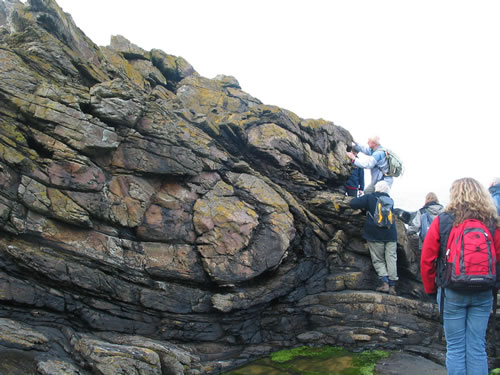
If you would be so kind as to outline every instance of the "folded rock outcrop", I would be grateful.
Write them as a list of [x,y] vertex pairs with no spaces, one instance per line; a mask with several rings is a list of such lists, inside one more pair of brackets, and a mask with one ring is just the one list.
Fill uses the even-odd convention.
[[54,374],[195,374],[215,372],[273,350],[303,344],[334,344],[348,347],[406,349],[440,361],[443,347],[437,338],[438,325],[436,304],[424,299],[418,279],[418,255],[399,222],[398,259],[401,277],[398,297],[375,293],[376,279],[361,233],[364,214],[349,208],[348,198],[337,192],[352,171],[344,149],[353,141],[349,131],[326,120],[302,119],[290,111],[264,104],[244,91],[234,77],[220,75],[211,80],[200,76],[186,60],[155,49],[147,52],[121,36],[113,36],[109,47],[97,47],[53,0],[0,1],[0,362],[13,373]]

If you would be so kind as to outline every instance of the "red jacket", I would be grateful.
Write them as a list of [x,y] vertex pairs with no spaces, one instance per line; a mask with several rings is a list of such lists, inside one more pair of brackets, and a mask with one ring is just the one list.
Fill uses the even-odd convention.
[[[425,292],[429,294],[437,292],[437,287],[435,281],[436,272],[435,263],[439,253],[440,247],[440,236],[439,217],[436,217],[432,222],[427,233],[423,244],[421,256],[421,275],[424,286]],[[495,226],[494,240],[494,244],[497,260],[497,262],[500,262],[500,229]],[[456,226],[453,226],[451,230],[447,246],[449,246],[454,238],[458,230]]]

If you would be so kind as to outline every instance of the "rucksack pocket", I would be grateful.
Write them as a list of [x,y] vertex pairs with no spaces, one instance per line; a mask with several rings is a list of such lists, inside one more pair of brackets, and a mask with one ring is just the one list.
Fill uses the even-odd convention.
[[457,290],[484,290],[493,288],[496,284],[497,273],[496,258],[492,244],[486,229],[481,227],[476,221],[463,226],[463,230],[453,243],[448,251],[444,280],[445,287]]

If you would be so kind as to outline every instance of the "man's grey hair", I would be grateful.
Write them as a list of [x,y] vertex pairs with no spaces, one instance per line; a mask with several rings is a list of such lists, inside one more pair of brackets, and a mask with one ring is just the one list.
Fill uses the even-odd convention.
[[374,136],[369,137],[369,141],[373,141],[374,142],[378,145],[380,145],[380,137],[376,135],[372,135]]
[[390,192],[390,188],[389,184],[385,181],[382,180],[382,181],[377,182],[375,185],[375,192],[389,193]]

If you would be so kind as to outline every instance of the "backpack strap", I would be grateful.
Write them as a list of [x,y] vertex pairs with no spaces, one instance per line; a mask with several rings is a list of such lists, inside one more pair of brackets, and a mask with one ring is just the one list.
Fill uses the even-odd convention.
[[[376,219],[375,218],[372,212],[369,207],[368,208],[367,206],[366,212],[366,216],[369,217],[375,222]],[[380,196],[381,195],[374,195],[375,197],[375,211],[373,212],[376,212],[378,207]],[[373,194],[375,194],[374,192]],[[369,206],[369,204],[367,205]]]
[[[381,146],[379,146],[372,154],[372,156],[376,153],[380,152],[383,153],[384,157],[387,161],[388,163],[388,152]],[[387,166],[388,170],[386,174],[379,165],[379,163],[377,160],[376,166],[382,173],[383,177],[387,177],[387,173],[388,173],[390,168],[389,165]],[[383,160],[385,159],[381,159],[381,163]]]
[[[447,249],[446,249],[449,238],[455,217],[451,213],[447,212],[443,212],[438,215],[439,220],[440,248],[438,256],[438,266],[440,262],[445,262],[445,258]],[[439,282],[440,277],[439,272],[444,271],[441,269],[439,269],[439,265],[436,270],[437,274],[437,281],[438,286],[441,286]]]
[[492,237],[492,242],[494,239],[494,237],[496,228],[496,224],[493,222],[490,227],[487,228],[490,230],[490,233]]
[[436,264],[436,283],[438,287],[441,287],[440,300],[440,305],[439,312],[441,327],[438,336],[440,343],[442,339],[442,335],[444,327],[443,320],[443,313],[444,307],[445,291],[443,287],[442,289],[443,282],[442,278],[445,270],[446,254],[447,249],[446,249],[449,237],[453,224],[455,218],[450,212],[444,212],[438,215],[439,220],[440,248]]

